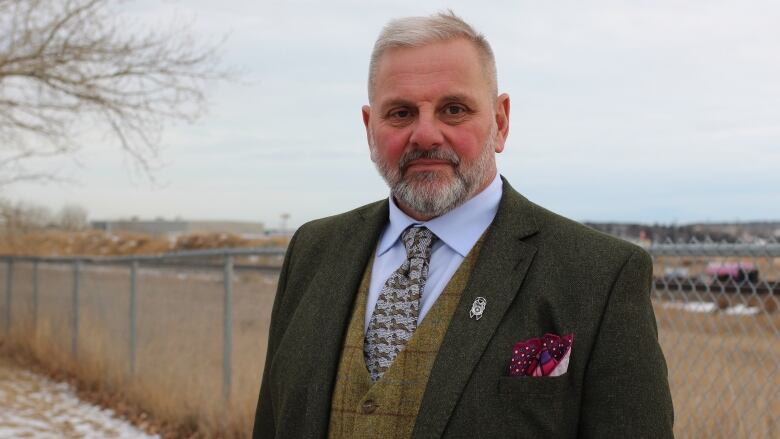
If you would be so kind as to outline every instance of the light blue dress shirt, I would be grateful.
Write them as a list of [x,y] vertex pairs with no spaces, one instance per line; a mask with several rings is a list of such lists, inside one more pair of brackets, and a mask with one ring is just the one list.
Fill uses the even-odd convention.
[[372,268],[366,308],[364,332],[367,331],[370,320],[381,290],[389,276],[406,260],[406,250],[400,238],[403,231],[411,225],[421,225],[427,227],[439,238],[433,246],[429,268],[429,275],[420,300],[419,324],[431,308],[466,256],[494,219],[502,194],[502,182],[497,173],[494,179],[489,186],[466,202],[445,214],[423,223],[406,215],[395,203],[392,196],[389,199],[389,222],[380,236]]

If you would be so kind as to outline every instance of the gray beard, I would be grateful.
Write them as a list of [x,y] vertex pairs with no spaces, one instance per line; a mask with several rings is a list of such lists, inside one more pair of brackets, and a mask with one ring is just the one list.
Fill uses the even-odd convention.
[[[474,196],[488,177],[494,157],[495,136],[498,130],[494,124],[481,153],[473,163],[463,163],[450,147],[442,147],[425,151],[415,149],[405,152],[401,157],[397,168],[390,167],[375,151],[375,145],[371,137],[370,144],[372,158],[379,172],[390,188],[396,200],[413,211],[425,217],[436,217],[444,214],[459,206]],[[454,165],[454,179],[447,181],[445,175],[437,171],[416,172],[412,175],[404,175],[407,166],[411,161],[422,158],[448,161]]]

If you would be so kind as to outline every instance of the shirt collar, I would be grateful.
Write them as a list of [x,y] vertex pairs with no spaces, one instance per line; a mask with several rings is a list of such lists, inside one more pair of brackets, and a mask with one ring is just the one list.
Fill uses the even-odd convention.
[[410,226],[415,225],[425,226],[430,230],[443,242],[464,258],[494,219],[502,194],[502,183],[497,172],[492,182],[482,191],[456,208],[440,216],[425,222],[421,222],[406,215],[396,204],[392,196],[389,197],[389,223],[381,236],[377,250],[377,256],[382,255],[392,247],[398,240],[403,231]]

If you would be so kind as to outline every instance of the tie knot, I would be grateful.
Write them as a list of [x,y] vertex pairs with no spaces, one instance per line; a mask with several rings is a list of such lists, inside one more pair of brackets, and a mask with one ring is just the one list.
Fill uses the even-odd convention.
[[437,238],[430,230],[425,227],[410,227],[403,232],[402,237],[403,242],[406,249],[408,259],[417,258],[428,259],[430,258],[432,246]]

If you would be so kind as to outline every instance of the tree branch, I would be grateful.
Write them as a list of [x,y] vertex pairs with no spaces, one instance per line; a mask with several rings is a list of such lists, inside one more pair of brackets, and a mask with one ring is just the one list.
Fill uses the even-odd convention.
[[168,122],[196,120],[205,108],[204,85],[209,81],[226,79],[233,75],[219,67],[218,45],[196,45],[191,40],[188,29],[172,28],[165,32],[153,30],[125,32],[126,25],[117,18],[117,0],[0,0],[0,26],[10,31],[0,34],[0,138],[5,140],[0,147],[0,153],[7,152],[5,159],[0,159],[0,184],[29,179],[24,176],[7,175],[10,163],[19,164],[32,158],[71,154],[80,144],[77,127],[83,128],[88,120],[98,121],[96,127],[108,133],[118,145],[148,177],[159,155],[159,138]]

